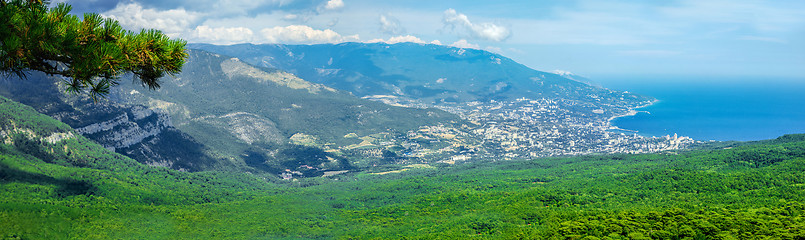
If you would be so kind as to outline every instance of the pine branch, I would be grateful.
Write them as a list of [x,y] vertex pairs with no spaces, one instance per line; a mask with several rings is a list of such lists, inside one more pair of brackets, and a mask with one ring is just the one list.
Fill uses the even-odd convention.
[[0,72],[24,77],[26,70],[40,71],[52,75],[59,75],[68,78],[68,92],[79,93],[86,91],[95,100],[108,94],[111,87],[118,84],[117,77],[127,72],[132,73],[143,86],[153,90],[160,87],[159,79],[166,74],[173,75],[180,72],[186,57],[184,40],[173,40],[156,30],[143,30],[138,33],[123,30],[117,21],[92,13],[84,15],[83,20],[69,13],[72,7],[62,2],[50,10],[47,6],[50,1],[34,0],[0,0],[0,19],[6,19],[6,23],[0,23]]

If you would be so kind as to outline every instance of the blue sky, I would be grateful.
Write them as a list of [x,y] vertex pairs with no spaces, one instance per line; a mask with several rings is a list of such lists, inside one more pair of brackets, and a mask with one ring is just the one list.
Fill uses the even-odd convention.
[[481,49],[499,53],[538,70],[566,70],[595,79],[616,76],[678,75],[683,76],[735,76],[805,78],[805,1],[797,0],[762,1],[758,0],[698,0],[644,1],[559,0],[547,1],[520,0],[512,1],[471,1],[443,0],[437,1],[303,0],[53,0],[74,5],[73,13],[94,12],[116,19],[127,29],[156,28],[171,36],[194,42],[222,44],[245,43],[270,43],[303,44],[354,42],[398,42],[403,41],[438,44]]

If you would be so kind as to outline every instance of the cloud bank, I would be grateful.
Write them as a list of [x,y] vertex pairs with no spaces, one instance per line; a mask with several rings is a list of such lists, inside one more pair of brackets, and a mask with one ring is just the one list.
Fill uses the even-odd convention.
[[293,42],[294,43],[337,43],[351,41],[359,41],[359,35],[343,36],[334,31],[329,29],[321,30],[314,29],[308,26],[302,25],[292,25],[285,27],[280,27],[266,28],[261,30],[262,36],[264,42],[273,43]]
[[130,3],[128,4],[119,4],[114,8],[102,14],[102,16],[115,19],[123,26],[133,29],[142,29],[153,28],[158,29],[173,37],[185,31],[195,24],[200,19],[203,14],[196,12],[187,11],[182,8],[162,11],[154,9],[144,9],[139,3]]
[[480,49],[480,46],[476,44],[469,43],[467,40],[463,39],[461,39],[449,45],[449,46],[454,47],[461,48],[476,49]]
[[417,37],[409,35],[404,35],[406,36],[398,36],[392,37],[386,40],[382,39],[373,39],[365,42],[370,43],[380,43],[380,42],[389,44],[393,44],[407,42],[423,44],[427,43],[423,40]]
[[253,31],[247,28],[241,27],[233,27],[229,28],[225,27],[212,28],[208,26],[204,25],[196,27],[196,28],[188,34],[191,40],[202,42],[209,42],[221,44],[229,44],[250,42],[255,41]]
[[499,42],[508,39],[511,35],[509,28],[494,23],[486,22],[477,24],[471,22],[467,16],[459,13],[455,10],[451,8],[444,11],[442,21],[445,26],[455,30],[456,29],[464,30],[470,36],[474,38]]
[[343,1],[341,0],[329,0],[321,5],[317,8],[319,12],[331,11],[338,10],[344,7],[345,5]]

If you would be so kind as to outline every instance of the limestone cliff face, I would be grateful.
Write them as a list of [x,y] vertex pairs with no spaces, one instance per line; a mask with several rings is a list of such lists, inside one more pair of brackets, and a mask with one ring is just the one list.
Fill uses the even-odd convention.
[[[0,95],[32,107],[37,111],[63,122],[75,129],[76,133],[84,136],[111,150],[125,155],[145,164],[189,171],[200,171],[224,165],[206,154],[206,147],[196,141],[190,136],[181,132],[174,127],[170,117],[165,111],[128,103],[112,97],[95,102],[82,95],[66,94],[60,78],[34,72],[24,80],[0,81]],[[67,136],[56,135],[47,137],[46,141],[56,141]]]
[[13,144],[12,134],[24,134],[27,138],[39,140],[39,141],[48,143],[53,144],[66,140],[75,138],[74,132],[54,132],[47,136],[39,136],[29,129],[21,128],[12,125],[10,126],[0,126],[0,143],[7,144]]
[[77,132],[96,141],[105,147],[111,150],[122,148],[127,148],[133,145],[140,143],[147,138],[157,136],[166,129],[172,127],[171,121],[167,114],[159,112],[140,106],[135,106],[127,109],[112,119],[105,121],[93,123],[85,126],[76,128]]

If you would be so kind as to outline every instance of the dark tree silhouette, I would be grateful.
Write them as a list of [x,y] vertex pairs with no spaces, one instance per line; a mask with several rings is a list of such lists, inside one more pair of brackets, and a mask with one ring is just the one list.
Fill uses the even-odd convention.
[[170,39],[158,30],[143,30],[138,33],[124,30],[116,20],[102,17],[98,14],[92,13],[84,14],[83,19],[68,13],[72,10],[69,5],[61,3],[52,8],[48,8],[49,2],[41,0],[0,0],[0,72],[17,75],[24,78],[26,71],[33,70],[53,75],[64,76],[68,92],[89,94],[95,100],[108,94],[111,87],[117,84],[117,76],[126,73],[133,73],[141,84],[151,89],[159,88],[159,78],[167,74],[173,75],[181,71],[186,55],[185,51],[186,41],[179,39]]

